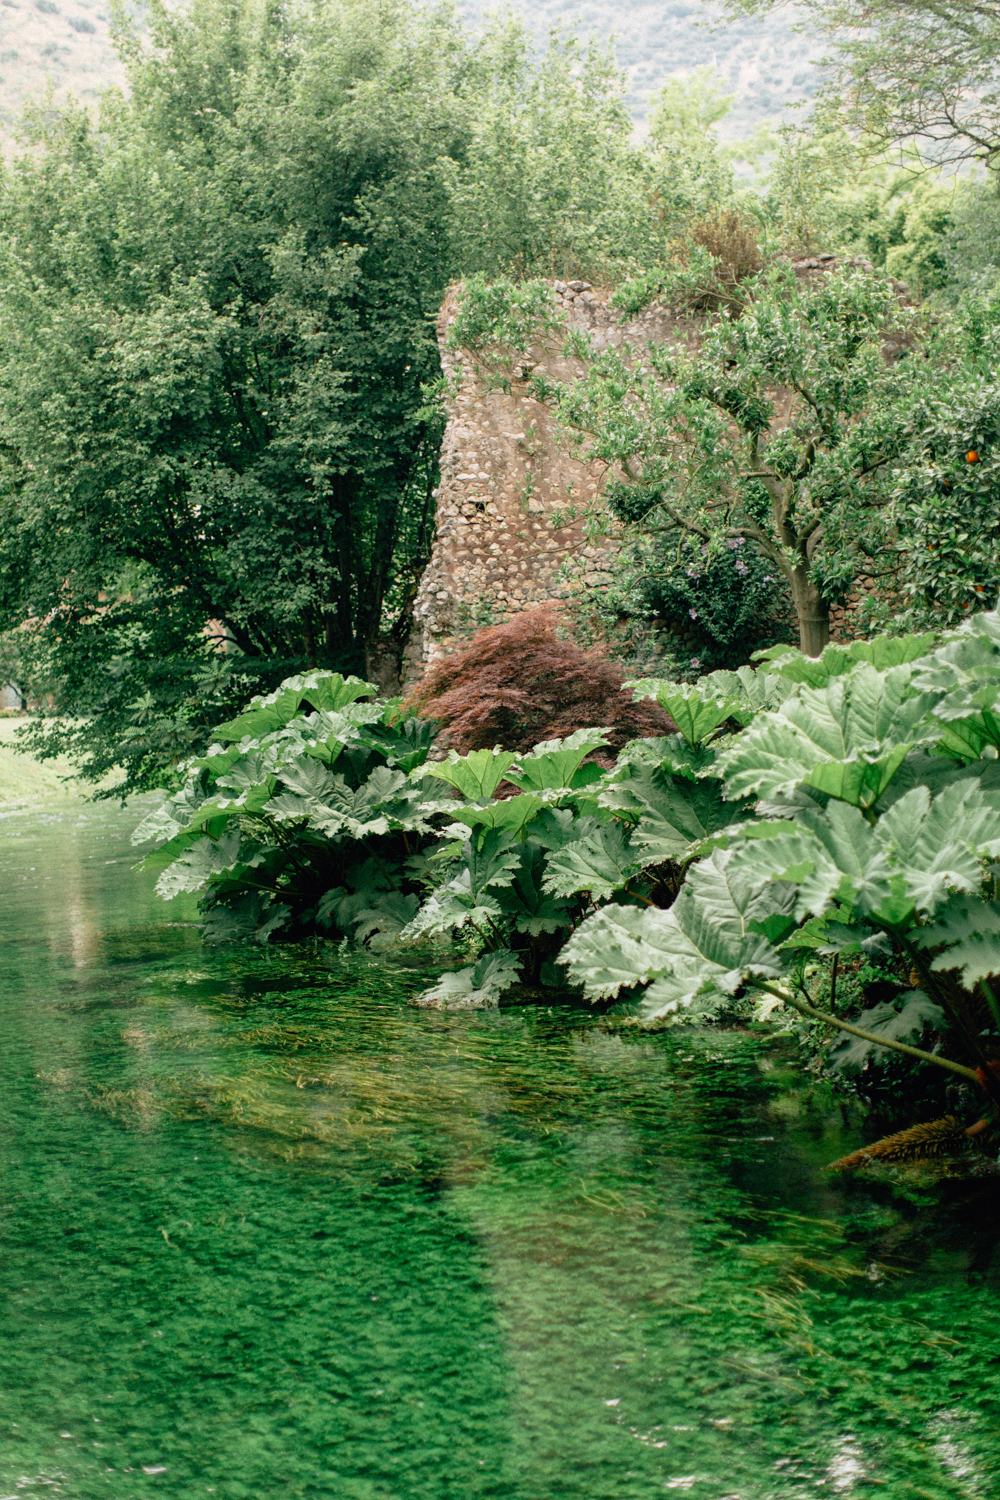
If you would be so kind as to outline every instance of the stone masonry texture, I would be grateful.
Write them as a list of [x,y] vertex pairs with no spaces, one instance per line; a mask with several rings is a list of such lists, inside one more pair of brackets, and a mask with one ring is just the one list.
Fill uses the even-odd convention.
[[[609,294],[584,281],[550,283],[567,326],[507,368],[507,388],[499,388],[485,364],[467,350],[448,345],[462,286],[450,288],[438,317],[438,336],[443,369],[451,391],[441,454],[434,545],[414,603],[414,623],[404,662],[403,679],[411,684],[433,660],[464,643],[477,627],[547,602],[557,602],[575,588],[597,588],[605,581],[615,545],[612,539],[587,540],[582,519],[561,523],[568,505],[591,502],[600,493],[605,466],[586,462],[568,435],[558,433],[551,411],[531,395],[530,377],[537,372],[562,381],[582,372],[582,365],[562,354],[567,332],[584,330],[597,350],[627,343],[636,347],[651,339],[697,342],[700,322],[655,305],[630,320],[609,305]],[[835,638],[854,635],[852,616],[870,583],[861,579],[846,608],[835,611],[831,622]],[[797,275],[811,277],[832,270],[836,257],[825,255],[793,263]]]
[[[592,501],[601,486],[604,465],[586,462],[558,432],[551,412],[531,395],[528,382],[533,371],[564,381],[582,368],[561,353],[566,333],[558,332],[513,367],[507,390],[497,388],[471,353],[447,344],[462,289],[453,287],[442,306],[438,327],[443,369],[453,389],[442,447],[435,543],[414,604],[414,628],[407,654],[407,677],[412,680],[427,665],[465,639],[478,624],[563,598],[571,586],[597,587],[604,581],[613,541],[587,541],[582,519],[559,525],[560,515],[571,504]],[[678,319],[659,307],[628,321],[609,306],[607,296],[584,281],[556,281],[551,284],[568,328],[586,331],[597,349],[678,334]]]

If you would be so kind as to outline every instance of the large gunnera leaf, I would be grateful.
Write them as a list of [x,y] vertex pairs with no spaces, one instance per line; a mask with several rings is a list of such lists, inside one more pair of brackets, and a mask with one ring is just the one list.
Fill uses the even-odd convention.
[[501,829],[518,836],[545,806],[540,798],[527,794],[523,794],[501,801],[493,801],[482,806],[474,805],[449,806],[446,810],[449,817],[465,824],[471,828]]
[[417,895],[406,895],[391,889],[374,890],[370,888],[350,891],[343,887],[326,893],[317,906],[317,919],[321,924],[350,935],[357,943],[366,943],[376,949],[394,941],[414,917],[419,907]]
[[359,731],[357,743],[366,748],[383,754],[390,765],[398,768],[408,774],[425,763],[434,739],[437,727],[433,721],[412,717],[386,724],[383,717],[383,722],[367,726]]
[[672,717],[680,733],[688,744],[697,745],[729,718],[734,718],[741,724],[746,722],[753,712],[740,697],[722,697],[711,689],[656,679],[641,679],[623,684],[624,688],[633,688],[633,701],[652,698]]
[[550,855],[543,884],[545,890],[564,897],[583,892],[589,893],[594,900],[604,899],[626,886],[630,878],[639,873],[643,860],[630,845],[627,829],[620,822],[611,822],[600,827],[586,837],[557,850]]
[[772,671],[790,682],[814,688],[823,687],[833,678],[849,673],[861,662],[869,663],[879,672],[915,661],[929,652],[937,638],[933,633],[896,637],[879,636],[870,641],[855,641],[846,646],[830,643],[818,658],[808,657],[790,644],[781,644],[754,653],[754,659],[767,662]]
[[469,923],[478,928],[502,915],[495,892],[512,884],[521,863],[520,849],[504,830],[476,831],[462,849],[461,864],[455,874],[436,892],[425,901],[420,910],[399,936],[404,940],[451,932]]
[[885,813],[876,826],[876,837],[889,852],[894,867],[903,871],[906,892],[921,912],[932,914],[951,890],[970,891],[978,888],[982,877],[980,852],[992,854],[1000,850],[1000,815],[987,805],[976,782],[957,782],[932,798],[928,788],[915,788]]
[[465,798],[471,801],[487,801],[491,799],[517,757],[511,753],[496,749],[475,751],[461,757],[452,749],[446,761],[424,764],[421,775],[438,778],[456,787]]
[[990,833],[1000,832],[1000,819],[984,802],[975,783],[956,783],[932,799],[928,788],[916,787],[893,805],[873,829],[858,809],[832,801],[825,811],[803,809],[794,821],[747,825],[743,844],[735,851],[735,863],[748,879],[785,881],[797,886],[796,918],[825,913],[835,902],[854,907],[880,924],[893,928],[907,925],[917,911],[931,916],[951,890],[974,891],[981,879],[981,861],[976,851],[984,847]]
[[599,805],[637,816],[630,842],[648,863],[685,859],[704,839],[718,833],[751,814],[752,803],[735,803],[724,801],[722,783],[710,777],[695,781],[683,776],[673,776],[648,766],[636,765],[625,767],[625,774],[615,778],[598,797]]
[[174,839],[177,835],[194,827],[200,831],[201,823],[197,820],[201,809],[213,803],[215,799],[206,794],[200,777],[191,781],[180,791],[164,801],[144,818],[131,834],[131,842],[133,846],[148,842],[162,844]]
[[797,693],[797,685],[783,676],[755,670],[744,664],[734,671],[717,670],[699,679],[696,685],[703,693],[709,692],[742,706],[733,713],[746,723],[757,713],[775,710],[787,699]]
[[915,743],[927,734],[919,728],[925,716],[925,699],[906,696],[912,669],[904,665],[881,674],[867,663],[820,689],[804,689],[775,713],[760,716],[718,757],[717,768],[729,797],[777,797],[805,786],[856,806],[870,807],[880,796]]
[[317,762],[313,761],[316,772],[305,771],[298,765],[293,776],[283,772],[281,779],[298,789],[277,795],[266,805],[265,812],[279,822],[306,819],[313,828],[329,837],[344,834],[357,838],[386,833],[391,829],[429,829],[421,791],[401,770],[378,766],[358,788],[352,788],[343,776],[332,776]]
[[[883,1003],[863,1012],[857,1019],[856,1026],[892,1041],[912,1043],[929,1027],[940,1030],[948,1024],[945,1014],[923,991],[915,990],[901,996],[897,1005]],[[892,1054],[888,1049],[849,1034],[828,1052],[828,1063],[837,1071],[852,1073],[861,1071],[869,1061],[882,1062]]]
[[528,792],[582,788],[600,777],[600,768],[592,764],[581,765],[586,756],[595,750],[606,746],[608,742],[604,731],[599,729],[582,729],[565,738],[539,743],[529,754],[518,757],[515,765],[508,771],[506,779]]
[[313,757],[303,755],[291,763],[282,767],[278,778],[283,785],[301,797],[321,801],[337,784],[337,780],[324,763]]
[[546,806],[533,818],[527,835],[547,850],[556,851],[586,838],[608,821],[608,816],[580,815],[572,808]]
[[442,887],[425,900],[416,914],[399,933],[400,940],[405,942],[433,936],[447,935],[470,924],[478,930],[488,929],[491,922],[501,916],[499,904],[488,890],[481,891],[477,897],[473,892],[469,869],[463,869]]
[[945,638],[939,647],[916,665],[913,685],[937,698],[932,714],[942,727],[942,743],[947,752],[974,760],[986,745],[1000,749],[1000,613],[988,612],[973,617]]
[[415,1001],[418,1005],[448,1008],[474,1008],[497,1005],[501,994],[519,979],[519,959],[507,950],[485,954],[475,965],[442,975],[437,982],[419,995]]
[[277,902],[270,892],[249,891],[229,899],[226,904],[213,904],[207,912],[202,932],[203,940],[208,944],[213,945],[228,941],[239,941],[250,939],[263,943],[284,926],[291,913],[287,905]]
[[614,770],[609,775],[609,779],[622,771],[626,765],[654,767],[675,775],[682,775],[691,780],[712,774],[716,759],[716,749],[712,746],[689,744],[682,735],[674,733],[668,736],[643,738],[628,742],[619,753]]
[[926,786],[933,797],[952,784],[962,781],[976,781],[983,791],[1000,792],[1000,760],[979,760],[967,765],[949,755],[935,755],[922,748],[908,754],[897,771],[892,781],[874,806],[875,814],[882,814],[904,795],[915,787]]
[[533,936],[554,932],[571,924],[574,908],[573,904],[546,891],[543,882],[549,852],[539,843],[531,839],[518,847],[519,865],[510,884],[495,889],[495,897],[503,914],[514,923],[515,930]]
[[156,884],[157,894],[168,900],[180,894],[197,891],[221,874],[255,867],[264,857],[262,852],[255,848],[249,856],[242,847],[243,841],[240,832],[234,829],[217,838],[202,837],[162,872]]
[[733,869],[728,851],[718,851],[691,868],[681,893],[669,911],[610,905],[584,921],[563,949],[558,960],[568,968],[570,978],[592,1000],[617,996],[623,990],[649,985],[641,1000],[643,1020],[684,1019],[698,1000],[697,1014],[704,1014],[733,994],[750,974],[776,979],[783,971],[783,960],[766,938],[752,926],[786,902],[786,893],[754,885]]
[[943,971],[957,970],[964,988],[971,990],[979,983],[1000,974],[1000,906],[970,895],[954,894],[936,914],[934,922],[913,932],[913,941],[924,950],[932,953],[939,949],[931,964],[932,970]]
[[313,672],[302,676],[286,679],[273,694],[253,698],[246,710],[234,719],[218,727],[214,732],[220,741],[238,741],[248,736],[258,738],[286,725],[298,714],[302,704],[306,703],[315,709],[335,713],[360,698],[372,696],[378,691],[374,686],[355,677],[344,679],[339,672]]

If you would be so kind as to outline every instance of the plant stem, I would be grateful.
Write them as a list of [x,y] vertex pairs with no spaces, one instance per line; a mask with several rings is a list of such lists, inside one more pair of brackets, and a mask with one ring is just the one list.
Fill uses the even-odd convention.
[[766,984],[760,984],[754,987],[764,990],[809,1018],[831,1025],[878,1046],[902,1053],[923,1062],[929,1063],[958,1075],[978,1085],[981,1081],[976,1071],[942,1057],[862,1029],[833,1015],[826,1013],[807,1003],[785,994]]
[[993,1080],[990,1070],[990,1061],[981,1044],[979,1038],[969,1025],[966,1019],[958,1010],[945,989],[937,980],[919,949],[900,934],[899,940],[911,963],[917,970],[926,989],[937,999],[963,1036],[971,1054],[979,1061],[982,1074],[986,1081],[982,1085],[985,1091],[995,1105],[1000,1106],[1000,1092]]
[[638,892],[632,890],[626,882],[623,888],[626,893],[634,899],[650,907],[656,907],[656,902]]
[[470,920],[469,924],[480,938],[483,943],[485,948],[491,953],[496,951],[494,944],[488,935],[474,922]]

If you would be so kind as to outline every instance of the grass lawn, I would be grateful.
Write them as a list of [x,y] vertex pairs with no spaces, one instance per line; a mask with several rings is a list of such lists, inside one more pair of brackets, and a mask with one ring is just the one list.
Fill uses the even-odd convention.
[[54,760],[41,762],[17,749],[16,730],[28,720],[18,717],[0,717],[0,808],[43,801],[62,800],[88,794],[93,789],[75,780],[73,763],[63,757]]

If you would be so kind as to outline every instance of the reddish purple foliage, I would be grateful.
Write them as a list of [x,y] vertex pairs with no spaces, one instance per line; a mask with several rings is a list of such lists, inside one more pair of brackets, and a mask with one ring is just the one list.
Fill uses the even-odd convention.
[[508,750],[527,751],[540,741],[568,736],[579,728],[608,726],[612,749],[618,750],[630,739],[673,733],[677,726],[654,702],[632,703],[630,694],[621,690],[625,671],[599,650],[587,651],[558,635],[559,619],[554,609],[544,607],[518,614],[511,622],[480,631],[466,647],[432,666],[408,697],[406,709],[443,722],[448,743],[461,753],[500,744]]

